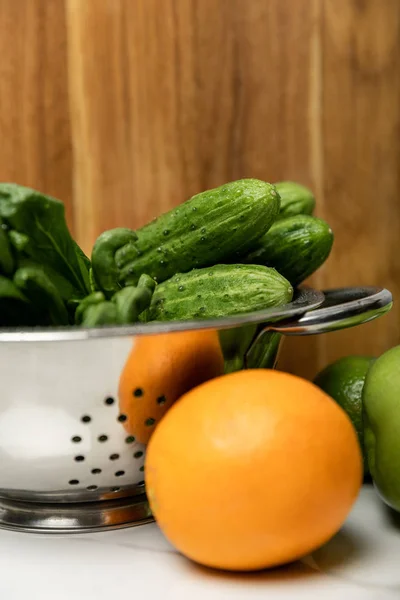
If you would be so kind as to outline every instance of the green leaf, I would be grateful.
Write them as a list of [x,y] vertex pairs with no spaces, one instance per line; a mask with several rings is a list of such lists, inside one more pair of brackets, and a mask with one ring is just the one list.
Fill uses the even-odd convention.
[[0,216],[14,233],[9,232],[10,238],[19,253],[36,261],[42,265],[48,267],[63,276],[71,285],[77,295],[83,296],[90,292],[88,266],[71,235],[66,224],[64,206],[62,202],[26,187],[11,183],[1,183],[0,188]]
[[90,275],[91,267],[91,262],[90,260],[76,242],[73,240],[78,261],[83,280],[84,280],[87,291],[91,289]]
[[275,368],[280,344],[282,337],[281,333],[267,331],[261,334],[259,338],[252,344],[246,356],[245,363],[245,368],[250,369],[271,369]]
[[90,288],[91,292],[94,292],[99,291],[97,286],[93,271],[93,270],[92,266],[89,271],[89,278]]
[[219,337],[222,351],[224,357],[225,373],[229,373],[240,370],[244,368],[244,361],[245,355],[250,345],[256,334],[257,329],[257,325],[248,325],[219,331]]
[[47,322],[52,325],[60,326],[69,324],[68,312],[60,295],[56,287],[40,267],[25,267],[17,270],[14,276],[14,283],[24,294],[40,312],[44,314]]
[[29,244],[30,240],[28,236],[23,233],[13,230],[9,230],[8,235],[11,244],[15,249],[15,250],[22,253]]
[[6,277],[0,275],[0,327],[12,327],[30,325],[36,324],[36,317],[33,308],[26,297],[15,285],[11,280]]
[[6,227],[0,218],[0,272],[6,275],[11,275],[14,269],[14,260],[10,243],[8,236],[7,237]]

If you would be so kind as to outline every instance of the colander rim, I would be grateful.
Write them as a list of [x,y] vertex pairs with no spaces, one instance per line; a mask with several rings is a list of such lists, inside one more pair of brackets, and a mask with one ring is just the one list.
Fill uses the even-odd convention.
[[223,330],[252,324],[269,323],[302,315],[320,306],[324,301],[325,297],[323,292],[310,287],[302,287],[295,290],[293,299],[290,303],[277,307],[246,313],[242,313],[235,316],[200,320],[186,320],[144,323],[138,323],[130,325],[112,325],[90,328],[86,328],[79,326],[15,328],[0,328],[0,343],[11,342],[54,342],[81,341],[97,339],[153,335],[177,332],[212,329]]

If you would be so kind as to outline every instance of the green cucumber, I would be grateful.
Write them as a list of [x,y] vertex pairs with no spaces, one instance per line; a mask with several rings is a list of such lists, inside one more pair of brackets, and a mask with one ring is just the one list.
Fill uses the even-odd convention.
[[119,283],[120,273],[116,263],[116,256],[121,250],[137,240],[137,233],[130,229],[120,227],[102,232],[96,240],[93,247],[91,256],[92,272],[89,276],[89,282],[92,291],[94,289],[103,291],[106,297],[109,298],[122,287]]
[[281,204],[278,218],[283,218],[300,214],[305,214],[312,215],[315,208],[315,198],[311,190],[304,186],[295,182],[289,181],[275,182],[275,186],[281,199]]
[[119,281],[121,285],[136,285],[141,274],[147,273],[159,283],[171,278],[176,273],[187,272],[194,268],[205,267],[224,262],[239,262],[240,258],[254,247],[257,241],[269,228],[278,216],[280,204],[279,195],[273,185],[256,179],[243,179],[197,194],[176,208],[164,214],[137,231],[138,240],[125,245],[116,252],[115,257],[116,266],[119,271]]
[[329,255],[332,247],[334,237],[331,229],[325,221],[316,217],[308,215],[296,215],[276,222],[265,235],[259,241],[258,248],[249,253],[243,261],[247,264],[257,264],[275,268],[294,286],[298,285],[313,273],[325,262]]
[[209,268],[195,269],[187,273],[175,275],[170,279],[158,285],[153,295],[150,307],[146,313],[146,320],[165,321],[216,318],[251,312],[285,304],[291,301],[293,293],[292,287],[288,281],[274,269],[256,265],[237,265],[216,265]]

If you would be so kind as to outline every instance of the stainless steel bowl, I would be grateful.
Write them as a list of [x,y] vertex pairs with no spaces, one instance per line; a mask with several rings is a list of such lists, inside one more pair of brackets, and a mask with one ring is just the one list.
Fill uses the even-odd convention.
[[[0,331],[0,370],[2,385],[0,405],[0,526],[25,531],[76,532],[120,527],[141,523],[152,518],[144,493],[143,468],[145,448],[127,433],[126,422],[129,416],[120,412],[118,394],[120,377],[128,356],[140,337],[196,331],[203,329],[215,331],[221,340],[221,332],[251,331],[251,338],[243,356],[244,369],[256,345],[260,345],[268,332],[283,335],[305,335],[331,331],[360,324],[384,314],[391,308],[392,298],[388,290],[377,288],[347,288],[322,292],[305,288],[297,292],[293,301],[286,306],[234,317],[204,321],[157,323],[125,327],[38,329]],[[279,343],[275,346],[267,366],[274,366]]]

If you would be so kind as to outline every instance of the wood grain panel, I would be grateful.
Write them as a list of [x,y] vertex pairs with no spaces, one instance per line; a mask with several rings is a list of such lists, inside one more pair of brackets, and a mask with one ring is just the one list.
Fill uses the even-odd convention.
[[[335,232],[335,244],[321,282],[326,287],[366,284],[386,286],[398,297],[400,290],[400,266],[399,255],[400,231],[400,3],[395,0],[324,0],[322,16],[323,42],[322,48],[323,66],[323,160],[324,200],[322,212]],[[378,354],[400,340],[400,319],[396,305],[390,315],[358,328],[318,337],[320,367],[341,355],[351,353]]]
[[71,171],[72,165],[69,117],[65,15],[63,0],[0,0],[0,161],[0,177],[2,181],[11,181],[34,187],[62,199],[66,204],[68,220],[72,226],[72,182]]
[[135,227],[199,191],[242,176],[276,179],[290,176],[311,183],[308,112],[309,38],[312,26],[308,0],[299,0],[289,6],[279,0],[261,0],[254,2],[223,0],[134,0],[68,0],[69,64],[74,147],[76,152],[75,175],[77,234],[83,244],[89,245],[103,228],[122,224]]

